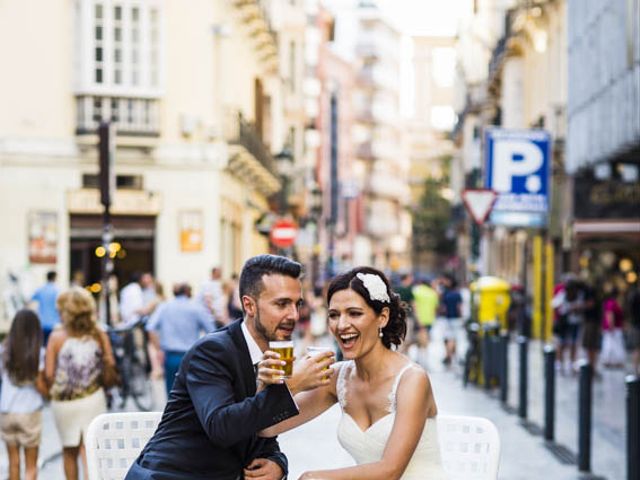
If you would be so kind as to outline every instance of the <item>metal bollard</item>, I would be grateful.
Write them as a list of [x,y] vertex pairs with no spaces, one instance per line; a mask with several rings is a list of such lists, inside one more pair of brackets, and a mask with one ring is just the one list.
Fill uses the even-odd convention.
[[518,414],[523,419],[527,419],[528,371],[528,338],[524,336],[519,336],[517,340],[519,347],[519,363],[520,361],[519,370],[520,375],[519,382],[519,405]]
[[593,368],[586,360],[582,360],[580,365],[579,374],[579,397],[578,420],[578,469],[582,472],[590,472],[591,468],[591,436],[592,414],[592,388]]
[[489,391],[491,387],[492,367],[492,354],[490,334],[490,330],[488,325],[483,325],[482,352],[482,362],[484,382],[484,388]]
[[554,441],[555,419],[555,360],[556,352],[553,345],[545,345],[544,350],[545,387],[545,414],[544,437],[546,441]]
[[640,377],[631,375],[626,377],[627,405],[627,480],[636,480],[640,479]]
[[509,374],[508,363],[509,334],[506,332],[500,336],[500,343],[499,347],[500,355],[500,399],[503,405],[507,405],[508,391],[508,378]]

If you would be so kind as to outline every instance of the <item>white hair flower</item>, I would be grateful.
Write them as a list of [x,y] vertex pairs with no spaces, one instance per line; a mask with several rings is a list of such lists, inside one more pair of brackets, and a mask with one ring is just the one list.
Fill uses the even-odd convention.
[[370,299],[379,301],[385,303],[390,303],[390,297],[388,293],[386,284],[379,275],[368,273],[359,273],[355,276],[360,279],[369,293]]

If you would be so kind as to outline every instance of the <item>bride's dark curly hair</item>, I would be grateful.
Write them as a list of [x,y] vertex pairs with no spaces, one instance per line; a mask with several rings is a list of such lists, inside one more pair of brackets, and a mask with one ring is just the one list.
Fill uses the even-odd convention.
[[[327,305],[329,304],[333,295],[337,292],[343,290],[350,289],[358,293],[373,310],[379,316],[385,307],[389,308],[389,320],[387,324],[382,330],[382,343],[387,348],[391,348],[391,345],[399,346],[403,341],[405,337],[407,329],[406,319],[407,317],[407,307],[405,303],[400,300],[400,296],[392,290],[388,280],[382,272],[372,267],[357,267],[339,275],[330,282],[327,293]],[[370,293],[363,283],[361,279],[356,276],[360,273],[377,275],[383,281],[389,294],[390,302],[385,302],[378,300],[371,299]]]

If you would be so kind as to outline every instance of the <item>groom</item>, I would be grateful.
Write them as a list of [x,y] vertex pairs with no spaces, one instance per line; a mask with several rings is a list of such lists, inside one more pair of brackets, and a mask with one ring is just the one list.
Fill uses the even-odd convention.
[[290,340],[298,317],[298,307],[302,300],[300,279],[301,265],[284,257],[269,255],[260,255],[247,260],[241,273],[239,288],[245,318],[198,340],[185,355],[177,374],[158,428],[126,476],[126,480],[173,480],[202,479],[233,480],[254,478],[266,480],[281,480],[287,473],[287,459],[281,451],[275,438],[259,438],[258,431],[299,413],[291,395],[322,385],[322,376],[309,369],[298,369],[287,384],[269,385],[257,393],[255,371],[270,340]]

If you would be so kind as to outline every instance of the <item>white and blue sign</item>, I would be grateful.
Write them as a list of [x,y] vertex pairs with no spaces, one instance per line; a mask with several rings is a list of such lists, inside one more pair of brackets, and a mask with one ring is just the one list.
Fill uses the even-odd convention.
[[549,206],[549,192],[551,156],[551,138],[548,132],[541,130],[511,130],[496,128],[485,129],[485,186],[497,192],[497,198],[488,221],[492,224],[519,227],[542,227],[546,225]]

